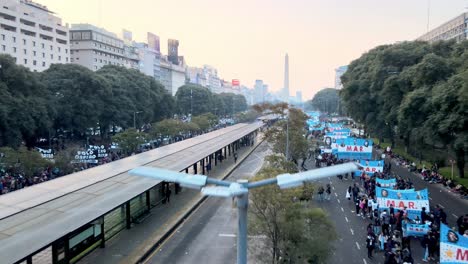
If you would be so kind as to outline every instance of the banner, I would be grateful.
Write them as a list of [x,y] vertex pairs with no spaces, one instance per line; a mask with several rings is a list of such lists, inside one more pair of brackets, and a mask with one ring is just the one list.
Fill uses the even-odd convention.
[[362,139],[349,137],[342,139],[336,139],[336,142],[332,142],[332,148],[337,150],[338,159],[361,160],[372,159],[372,153],[373,141],[369,139]]
[[428,193],[427,188],[416,192],[414,189],[410,190],[394,190],[386,188],[376,187],[377,204],[379,204],[379,208],[384,209],[389,208],[391,204],[397,209],[404,209],[405,206],[409,210],[422,211],[422,206],[429,210],[429,206]]
[[360,160],[359,163],[363,168],[362,170],[368,174],[368,175],[372,175],[376,172],[381,172],[383,171],[384,161],[382,160]]
[[430,226],[427,224],[416,224],[408,223],[403,231],[403,235],[404,237],[411,236],[415,236],[422,237],[427,234],[430,230]]
[[42,158],[52,160],[50,159],[54,159],[54,154],[52,149],[44,149],[37,147],[36,148],[39,152]]
[[451,264],[468,263],[468,238],[464,237],[456,232],[452,230],[447,226],[441,223],[440,246],[440,264]]
[[388,180],[384,179],[377,178],[376,181],[380,186],[381,187],[386,188],[384,187],[393,188],[396,184],[396,180],[395,178],[389,179]]

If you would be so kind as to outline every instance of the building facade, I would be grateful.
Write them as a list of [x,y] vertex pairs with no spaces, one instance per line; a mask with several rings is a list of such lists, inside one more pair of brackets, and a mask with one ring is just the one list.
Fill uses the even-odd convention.
[[62,20],[50,11],[46,7],[28,0],[0,0],[0,54],[8,54],[15,58],[17,64],[22,65],[34,71],[45,71],[51,64],[58,63],[70,63],[70,53],[69,32],[68,25],[62,25]]
[[433,42],[441,40],[449,40],[453,39],[458,42],[467,39],[467,35],[468,11],[460,15],[441,25],[431,30],[425,34],[416,39],[422,41]]
[[169,61],[167,56],[162,56],[160,63],[160,81],[168,92],[173,96],[177,93],[178,89],[186,83],[186,69],[185,62],[179,56],[179,64],[181,65],[176,65]]
[[347,71],[348,67],[348,65],[344,65],[346,66],[341,66],[336,69],[335,70],[335,89],[341,90],[343,87],[341,80],[341,76]]
[[119,39],[115,34],[89,24],[72,24],[70,31],[71,62],[77,64],[81,65],[95,71],[106,65],[110,65],[127,66],[131,64],[126,57],[128,50],[126,51],[123,40]]

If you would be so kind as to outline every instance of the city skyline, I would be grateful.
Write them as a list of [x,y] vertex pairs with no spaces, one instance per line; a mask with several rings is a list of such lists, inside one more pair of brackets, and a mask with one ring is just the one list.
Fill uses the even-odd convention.
[[[176,39],[180,41],[180,52],[186,57],[188,66],[212,65],[219,70],[219,75],[227,80],[239,79],[242,85],[252,87],[256,79],[261,79],[270,84],[270,89],[276,93],[283,87],[284,55],[286,51],[294,59],[289,66],[295,70],[290,75],[290,92],[302,91],[304,100],[310,99],[316,92],[324,87],[333,87],[336,67],[348,64],[365,52],[378,45],[394,43],[398,41],[413,40],[426,32],[427,22],[427,0],[382,2],[363,0],[350,3],[346,1],[292,1],[286,2],[261,0],[252,3],[244,0],[231,3],[219,2],[210,0],[169,2],[142,0],[134,1],[133,5],[123,4],[114,4],[118,1],[100,0],[85,0],[73,3],[56,0],[36,0],[45,5],[63,19],[64,23],[88,23],[96,25],[118,34],[124,28],[133,32],[135,41],[144,41],[148,32],[152,32],[161,37],[162,51],[167,50],[166,43],[167,39]],[[449,3],[441,1],[430,1],[431,7],[429,26],[430,29],[462,13],[467,1],[453,0]]]

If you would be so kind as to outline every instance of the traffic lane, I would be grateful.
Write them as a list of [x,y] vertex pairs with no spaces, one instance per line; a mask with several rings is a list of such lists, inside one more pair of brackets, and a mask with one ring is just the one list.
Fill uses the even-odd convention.
[[[236,263],[236,255],[237,212],[232,203],[232,199],[216,198],[208,198],[186,221],[157,251],[150,259],[148,263]],[[229,181],[252,176],[260,169],[263,164],[264,157],[270,153],[267,143],[262,143],[248,158],[235,169],[229,178]]]
[[456,226],[456,222],[459,216],[463,215],[468,213],[468,201],[460,199],[457,195],[450,192],[446,188],[439,184],[430,184],[422,179],[421,177],[414,174],[408,171],[408,169],[395,165],[397,164],[392,160],[392,172],[394,172],[398,175],[404,178],[410,178],[416,190],[421,189],[428,188],[429,194],[429,202],[431,207],[435,207],[435,205],[439,205],[443,208],[447,215],[448,224],[452,226]]
[[[331,201],[324,201],[320,202],[314,199],[314,206],[317,206],[323,209],[328,215],[330,220],[334,223],[336,232],[338,236],[337,240],[334,244],[333,254],[328,261],[328,263],[340,263],[361,264],[367,262],[367,260],[363,260],[366,256],[367,253],[362,251],[363,247],[362,240],[360,235],[364,230],[364,224],[355,221],[356,214],[352,213],[353,203],[345,198],[345,191],[347,187],[335,184],[331,179],[332,185]],[[323,185],[324,187],[331,180],[323,181],[316,182],[317,186]]]

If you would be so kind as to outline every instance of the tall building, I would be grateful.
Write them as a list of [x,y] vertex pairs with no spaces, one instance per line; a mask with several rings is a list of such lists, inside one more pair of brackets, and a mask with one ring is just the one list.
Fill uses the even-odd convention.
[[447,40],[454,39],[458,42],[462,41],[467,39],[468,35],[467,36],[468,28],[468,11],[460,15],[437,27],[431,30],[425,34],[416,39],[422,41],[434,42],[441,40]]
[[168,58],[167,56],[161,56],[160,69],[160,81],[168,92],[173,96],[177,93],[178,89],[186,83],[186,68],[185,63],[182,57],[179,57],[178,60],[180,63],[180,65],[173,64]]
[[126,54],[124,41],[120,39],[113,33],[89,24],[72,24],[70,31],[70,36],[71,62],[84,66],[92,70],[97,70],[106,65],[112,65],[125,66],[129,64],[125,55]]
[[283,97],[282,99],[286,102],[290,101],[289,100],[289,58],[287,52],[285,56],[284,75],[284,82],[283,93]]
[[148,43],[133,43],[134,48],[135,47],[138,54],[138,61],[139,71],[157,80],[160,80],[160,57],[161,59],[160,53],[153,49],[149,47]]
[[347,71],[348,67],[348,65],[344,65],[346,66],[341,66],[336,69],[335,70],[335,89],[341,90],[343,87],[341,80],[341,76]]
[[265,96],[264,85],[262,80],[257,80],[255,81],[254,90],[254,102],[255,104],[260,103],[264,103],[265,101]]
[[154,34],[148,31],[147,36],[148,47],[158,53],[160,53],[160,40],[159,36]]
[[68,25],[62,25],[62,20],[44,6],[28,0],[0,0],[0,6],[2,6],[0,13],[0,54],[8,54],[15,58],[17,64],[25,66],[34,71],[41,71],[46,70],[52,63],[69,63],[70,50]]
[[296,98],[295,98],[298,103],[301,103],[302,101],[302,91],[296,91]]
[[169,39],[168,42],[168,59],[171,63],[175,65],[179,65],[179,64],[178,57],[179,59],[178,53],[179,41],[177,40]]

